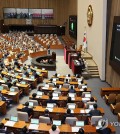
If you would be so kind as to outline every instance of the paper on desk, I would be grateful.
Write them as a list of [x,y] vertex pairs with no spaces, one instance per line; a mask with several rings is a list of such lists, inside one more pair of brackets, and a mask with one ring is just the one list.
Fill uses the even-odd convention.
[[89,109],[85,109],[85,112],[88,113],[92,110]]
[[90,100],[90,98],[82,98],[82,101],[85,102],[86,102]]
[[71,113],[74,113],[74,110],[71,110]]
[[78,132],[80,128],[81,127],[72,127],[72,132]]
[[42,87],[43,91],[45,89],[48,89],[48,87]]
[[80,113],[85,113],[85,110],[80,110]]
[[81,88],[80,91],[84,91],[85,90]]
[[52,90],[56,90],[58,88],[52,88]]
[[15,95],[17,93],[13,92],[9,92],[8,95]]
[[53,100],[59,100],[59,97],[52,97]]
[[35,124],[30,124],[29,127],[29,129],[38,129],[39,125]]
[[5,124],[5,126],[15,126],[13,125],[17,122],[11,121],[7,121]]
[[49,112],[51,112],[53,111],[53,108],[49,108],[47,107],[45,108],[49,110]]
[[75,100],[75,98],[73,97],[70,99]]

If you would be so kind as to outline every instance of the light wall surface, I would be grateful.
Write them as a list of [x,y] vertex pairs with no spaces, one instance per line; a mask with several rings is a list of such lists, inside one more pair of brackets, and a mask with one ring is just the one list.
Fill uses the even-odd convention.
[[[78,19],[78,23],[77,32],[78,30],[77,37],[77,47],[79,47],[79,45],[83,44],[83,38],[84,32],[86,29],[87,37],[87,41],[88,47],[87,49],[90,54],[92,54],[94,60],[98,66],[100,76],[101,80],[105,80],[105,61],[106,37],[106,16],[107,0],[78,0],[78,8],[77,6],[78,12],[77,11]],[[87,21],[87,10],[89,5],[92,5],[93,11],[93,23],[91,27],[88,26]]]

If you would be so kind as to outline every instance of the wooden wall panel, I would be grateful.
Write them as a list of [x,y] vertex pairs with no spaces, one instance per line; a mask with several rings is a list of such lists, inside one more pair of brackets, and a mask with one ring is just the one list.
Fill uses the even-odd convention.
[[[53,8],[54,12],[54,19],[50,20],[46,20],[34,19],[32,20],[33,24],[51,24],[62,25],[66,22],[68,22],[68,18],[69,14],[72,14],[77,12],[77,8],[76,8],[77,6],[76,1],[78,0],[11,0],[13,1],[9,0],[0,0],[0,18],[3,18],[3,13],[2,8],[5,7],[13,7],[20,8],[18,7],[23,8]],[[5,19],[5,24],[25,24],[25,20],[11,19]]]
[[109,64],[110,50],[111,46],[112,32],[113,22],[114,16],[120,16],[120,7],[119,9],[120,5],[120,1],[118,0],[112,0],[111,12],[110,16],[109,29],[108,38],[107,49],[106,54],[107,52],[106,57],[107,61],[106,62],[106,80],[111,86],[116,87],[120,87],[120,75],[116,72],[114,70]]

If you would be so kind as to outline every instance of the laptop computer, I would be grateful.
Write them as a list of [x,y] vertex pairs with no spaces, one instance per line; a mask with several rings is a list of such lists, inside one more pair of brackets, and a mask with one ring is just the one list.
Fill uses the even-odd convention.
[[31,70],[31,69],[27,69],[27,70],[30,74]]
[[61,124],[61,120],[53,120],[53,124],[57,126],[60,126]]
[[86,86],[88,85],[83,85],[82,87],[83,89],[88,87]]
[[36,69],[37,69],[37,66],[33,67]]
[[91,94],[85,94],[85,98],[90,98],[91,96]]
[[72,104],[69,104],[68,107],[70,109],[75,109],[76,105]]
[[49,88],[49,84],[45,84],[45,87]]
[[43,92],[39,91],[37,91],[37,96],[42,96],[43,94]]
[[91,110],[95,110],[94,109],[93,105],[89,105],[89,109]]
[[39,119],[31,118],[31,122],[29,123],[34,124],[39,124]]
[[31,79],[34,80],[36,78],[33,76],[31,76]]
[[14,88],[10,88],[10,92],[15,92],[15,89]]
[[10,118],[10,122],[11,121],[17,122],[18,121],[18,117],[16,116],[11,116]]
[[73,93],[69,93],[69,97],[74,98],[75,96],[75,94]]
[[47,103],[47,107],[49,108],[53,108],[54,106],[54,104],[52,103]]
[[84,121],[76,121],[76,126],[81,127],[85,125]]
[[35,72],[39,75],[40,75],[40,72]]
[[0,91],[3,90],[3,86],[0,86]]
[[23,78],[26,78],[26,75],[22,75]]
[[33,102],[29,102],[29,106],[32,107],[34,106],[34,103]]
[[7,78],[4,77],[3,79],[6,83],[7,82]]
[[21,84],[26,84],[26,82],[24,81],[22,81]]
[[53,95],[52,93],[53,97],[58,97],[60,95],[57,93],[53,93]]
[[56,82],[56,78],[53,78],[53,82]]

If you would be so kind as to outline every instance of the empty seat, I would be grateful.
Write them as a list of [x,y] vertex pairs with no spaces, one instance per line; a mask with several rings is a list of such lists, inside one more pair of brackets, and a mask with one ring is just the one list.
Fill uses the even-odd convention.
[[18,118],[19,120],[27,122],[29,121],[29,118],[28,113],[24,112],[17,111],[19,112],[17,112]]
[[116,100],[116,94],[112,93],[113,94],[109,94],[109,96],[105,95],[105,100],[107,104],[114,104]]
[[73,126],[75,125],[75,123],[78,119],[75,117],[66,117],[65,123],[70,125]]
[[45,123],[50,124],[51,122],[50,121],[50,117],[40,116],[39,119],[40,123]]

